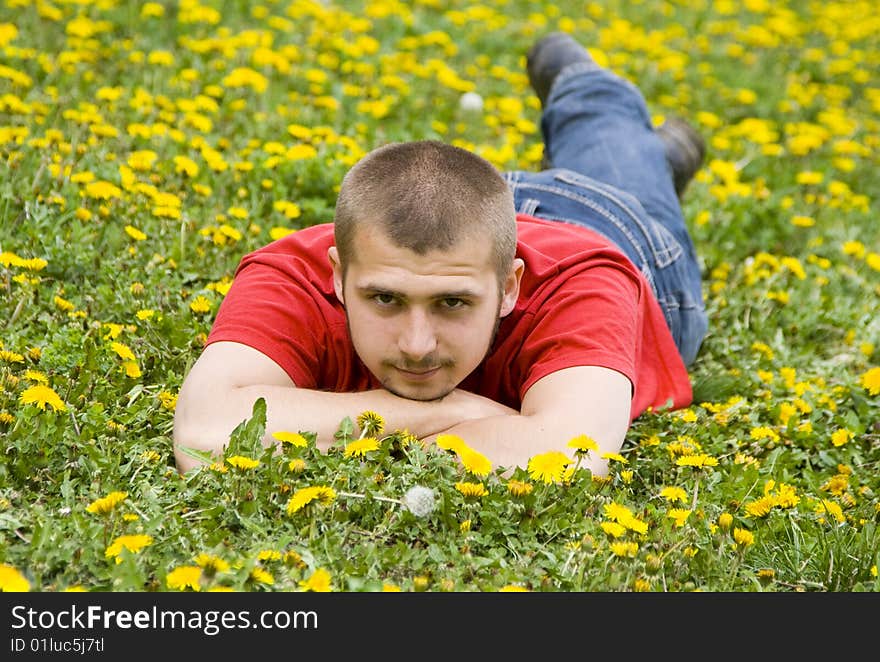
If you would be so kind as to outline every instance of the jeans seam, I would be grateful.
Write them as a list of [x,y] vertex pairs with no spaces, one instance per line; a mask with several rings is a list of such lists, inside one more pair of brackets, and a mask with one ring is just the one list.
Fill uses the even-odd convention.
[[[632,246],[635,251],[644,265],[649,266],[651,261],[642,249],[637,240],[626,225],[622,223],[610,212],[600,206],[596,205],[589,199],[572,193],[564,188],[559,188],[547,185],[537,184],[520,184],[517,188],[537,190],[553,193],[579,202],[589,207],[612,223],[616,227],[629,239]],[[565,219],[575,224],[582,225],[573,219]],[[667,262],[664,266],[668,266],[672,262]]]
[[[612,202],[622,209],[642,231],[650,247],[650,252],[655,258],[658,268],[665,268],[679,258],[683,250],[677,240],[670,233],[670,237],[676,242],[674,247],[664,246],[661,250],[656,246],[654,239],[638,215],[634,213],[624,201],[603,188],[594,186],[580,178],[572,178],[567,172],[562,171],[554,174],[554,177],[568,183],[596,193]],[[587,202],[587,198],[582,199]]]

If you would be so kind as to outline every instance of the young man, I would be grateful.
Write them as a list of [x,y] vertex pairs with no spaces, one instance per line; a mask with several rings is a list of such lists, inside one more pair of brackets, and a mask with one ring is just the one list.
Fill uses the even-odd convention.
[[178,468],[183,472],[198,464],[182,447],[220,452],[260,396],[267,400],[266,444],[278,430],[317,432],[317,446],[326,451],[341,420],[370,409],[384,416],[387,429],[406,429],[429,443],[440,433],[457,434],[500,467],[526,466],[533,454],[566,449],[568,440],[585,433],[600,444],[589,465],[596,475],[608,472],[602,453],[619,451],[632,420],[649,408],[688,406],[693,397],[686,367],[695,357],[707,327],[698,265],[677,198],[703,160],[703,142],[683,121],[654,130],[643,97],[635,86],[596,64],[585,49],[564,33],[554,33],[537,42],[527,56],[529,78],[543,105],[542,125],[547,168],[539,172],[498,172],[488,162],[465,150],[429,140],[387,145],[367,154],[343,179],[333,223],[306,228],[245,256],[216,318],[205,349],[183,382],[175,414],[174,438]]

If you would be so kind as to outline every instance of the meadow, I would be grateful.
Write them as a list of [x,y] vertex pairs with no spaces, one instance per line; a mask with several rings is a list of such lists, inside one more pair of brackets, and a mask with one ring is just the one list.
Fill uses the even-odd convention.
[[[0,591],[393,591],[872,592],[880,590],[880,84],[880,16],[868,0],[817,2],[750,0],[537,2],[416,0],[213,2],[124,2],[113,0],[1,0],[0,22]],[[279,436],[277,448],[260,447],[266,411],[261,400],[232,435],[224,456],[184,476],[177,472],[172,451],[172,422],[178,388],[201,348],[242,255],[290,232],[332,219],[338,181],[369,149],[389,141],[435,138],[473,149],[501,169],[538,169],[541,161],[540,106],[525,77],[525,54],[534,40],[553,29],[572,33],[602,63],[639,84],[657,123],[673,113],[691,120],[707,138],[708,156],[682,203],[702,262],[710,331],[692,372],[695,400],[687,409],[651,412],[636,420],[607,478],[547,458],[504,478],[499,468],[458,461],[454,453],[414,442],[404,430],[384,430],[381,412],[363,412],[373,443],[354,438],[352,420],[341,420],[333,450],[319,453],[309,429]],[[479,93],[483,107],[461,107],[468,92]]]

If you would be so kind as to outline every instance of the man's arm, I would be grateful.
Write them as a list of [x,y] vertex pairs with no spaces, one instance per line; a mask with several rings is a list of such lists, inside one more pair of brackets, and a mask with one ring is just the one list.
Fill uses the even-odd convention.
[[418,437],[425,437],[465,420],[515,413],[508,408],[485,398],[457,390],[441,400],[429,402],[408,400],[381,389],[355,393],[337,393],[297,388],[283,369],[262,353],[246,345],[232,342],[216,342],[206,348],[185,378],[179,394],[175,411],[173,436],[177,467],[183,473],[200,464],[181,450],[185,447],[219,454],[228,442],[230,434],[237,425],[251,416],[254,402],[261,397],[267,401],[267,422],[264,444],[276,443],[271,434],[276,431],[316,432],[320,449],[325,450],[332,444],[340,422],[347,416],[353,420],[363,411],[372,409],[384,417],[387,430],[406,429]]
[[[471,447],[483,453],[495,466],[503,466],[510,470],[517,466],[525,468],[531,456],[557,449],[574,457],[574,450],[567,447],[568,441],[583,433],[598,442],[599,452],[591,451],[584,465],[597,475],[607,475],[608,461],[601,458],[604,453],[620,451],[630,424],[632,385],[628,378],[616,370],[595,366],[580,366],[568,368],[549,374],[535,383],[524,396],[521,413],[501,415],[458,423],[443,432],[459,436]],[[436,434],[428,439],[435,440]]]

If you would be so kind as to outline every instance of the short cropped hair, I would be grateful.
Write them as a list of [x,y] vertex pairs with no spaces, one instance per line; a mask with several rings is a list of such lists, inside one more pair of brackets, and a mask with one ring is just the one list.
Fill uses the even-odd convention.
[[492,243],[492,259],[499,283],[503,283],[511,267],[516,248],[516,219],[512,193],[498,170],[486,160],[467,150],[438,141],[425,140],[388,144],[371,151],[351,168],[343,179],[335,208],[334,229],[335,241],[344,274],[349,262],[356,257],[356,229],[363,224],[377,224],[394,244],[422,255],[432,250],[447,250],[466,238],[488,238]]

